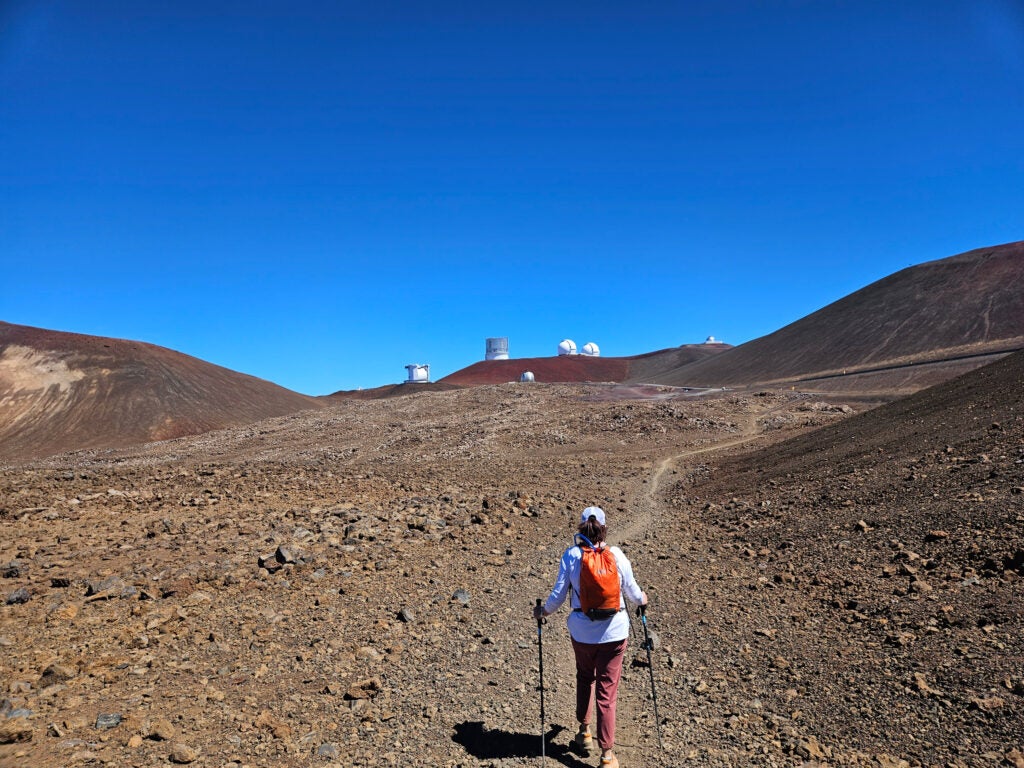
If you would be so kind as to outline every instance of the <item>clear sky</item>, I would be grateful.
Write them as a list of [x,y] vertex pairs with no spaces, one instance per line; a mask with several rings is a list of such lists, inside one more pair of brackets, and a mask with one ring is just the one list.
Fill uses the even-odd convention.
[[20,324],[152,342],[313,395],[401,381],[406,363],[430,363],[435,379],[483,358],[486,336],[509,336],[512,357],[553,355],[561,338],[595,342],[609,355],[631,355],[716,336],[734,345],[766,334],[900,268],[976,248],[1024,238],[1024,2],[1017,0],[602,2],[351,2],[176,0],[0,0],[0,319]]

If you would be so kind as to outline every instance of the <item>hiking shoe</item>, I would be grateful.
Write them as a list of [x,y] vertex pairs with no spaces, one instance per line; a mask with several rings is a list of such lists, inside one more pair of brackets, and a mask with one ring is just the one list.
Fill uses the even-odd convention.
[[594,742],[591,734],[588,729],[579,731],[574,738],[573,742],[576,747],[582,754],[587,755],[593,750]]
[[602,756],[600,760],[600,768],[619,768],[619,763],[616,756],[613,754],[606,756]]

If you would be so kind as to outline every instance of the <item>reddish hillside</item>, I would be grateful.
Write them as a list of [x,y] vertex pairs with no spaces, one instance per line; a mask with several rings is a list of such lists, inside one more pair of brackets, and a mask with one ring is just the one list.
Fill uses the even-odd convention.
[[595,357],[576,355],[480,361],[441,379],[439,383],[472,386],[518,381],[522,372],[529,371],[534,374],[536,381],[549,383],[648,381],[653,377],[678,367],[714,356],[730,348],[724,344],[693,344],[627,357]]
[[347,400],[374,400],[408,396],[426,392],[448,391],[460,388],[456,385],[442,384],[434,382],[408,383],[402,383],[383,385],[379,387],[350,390],[342,390],[317,398],[328,403],[332,403]]
[[113,448],[207,431],[321,406],[319,401],[254,377],[232,371],[174,351],[145,343],[45,330],[0,322],[0,459],[11,460],[34,458],[70,450],[89,448]]
[[991,361],[998,355],[1024,347],[1024,241],[978,250],[908,268],[864,288],[776,332],[737,347],[714,358],[681,367],[657,377],[657,383],[685,386],[779,385],[806,382],[806,387],[838,391],[917,390]]

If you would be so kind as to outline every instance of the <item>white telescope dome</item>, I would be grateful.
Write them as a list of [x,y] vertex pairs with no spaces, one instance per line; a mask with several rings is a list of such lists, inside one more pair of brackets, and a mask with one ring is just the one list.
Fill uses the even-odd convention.
[[581,350],[581,354],[588,356],[600,356],[600,350],[597,344],[592,342],[588,342],[583,346]]
[[707,337],[705,344],[715,344],[722,343],[712,335]]
[[558,344],[558,356],[571,355],[577,355],[577,348],[575,342],[570,339],[565,339]]
[[535,382],[534,372],[526,371],[521,373],[519,380],[521,382]]
[[405,366],[408,372],[408,377],[405,383],[428,383],[430,379],[429,364],[411,364]]

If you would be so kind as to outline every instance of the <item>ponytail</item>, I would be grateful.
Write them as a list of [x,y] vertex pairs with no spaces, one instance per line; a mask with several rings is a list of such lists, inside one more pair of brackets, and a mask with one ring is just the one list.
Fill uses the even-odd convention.
[[593,515],[585,522],[580,524],[577,531],[584,536],[595,545],[606,540],[607,527],[599,524]]

